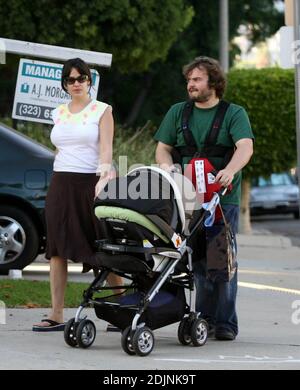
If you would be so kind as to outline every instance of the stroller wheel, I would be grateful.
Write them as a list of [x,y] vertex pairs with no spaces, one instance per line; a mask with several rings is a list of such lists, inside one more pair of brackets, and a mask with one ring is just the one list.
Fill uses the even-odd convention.
[[152,352],[154,345],[154,337],[153,333],[150,328],[146,327],[141,327],[136,330],[133,336],[132,345],[133,345],[133,349],[137,355],[142,356],[146,356]]
[[76,332],[77,324],[75,324],[75,318],[71,318],[67,323],[64,329],[64,339],[67,344],[72,347],[76,347],[77,345]]
[[121,344],[123,349],[126,353],[130,355],[134,355],[136,354],[133,348],[132,342],[131,331],[131,326],[128,326],[122,333],[121,340]]
[[190,333],[191,325],[191,321],[189,317],[186,317],[181,320],[181,321],[178,328],[178,339],[180,343],[184,345],[188,345],[192,342]]
[[194,320],[191,327],[191,340],[194,346],[202,346],[206,343],[208,336],[208,326],[207,322],[203,319],[199,318],[199,319]]
[[79,347],[83,348],[87,348],[91,346],[93,343],[95,339],[96,335],[96,329],[94,323],[90,320],[82,320],[77,327],[76,333],[76,337],[77,341]]

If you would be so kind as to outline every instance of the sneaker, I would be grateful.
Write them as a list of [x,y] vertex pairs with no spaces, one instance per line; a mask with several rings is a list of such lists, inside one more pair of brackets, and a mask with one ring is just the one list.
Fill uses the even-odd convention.
[[111,324],[108,324],[106,330],[108,332],[121,332],[121,329]]
[[215,333],[215,337],[217,340],[230,341],[235,340],[236,336],[236,334],[234,332],[227,329],[217,329]]

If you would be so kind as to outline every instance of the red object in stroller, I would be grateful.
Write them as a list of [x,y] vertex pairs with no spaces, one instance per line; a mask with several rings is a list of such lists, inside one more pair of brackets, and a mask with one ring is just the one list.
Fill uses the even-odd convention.
[[[87,348],[95,341],[96,329],[92,321],[80,317],[83,309],[88,306],[93,306],[97,317],[111,323],[122,330],[121,344],[124,351],[130,355],[147,356],[154,348],[154,330],[179,321],[178,338],[183,345],[201,346],[205,344],[208,334],[208,325],[192,307],[192,292],[194,288],[192,257],[188,239],[201,229],[207,212],[201,209],[197,210],[195,217],[190,222],[188,235],[185,229],[186,224],[184,207],[181,193],[177,184],[169,174],[159,168],[142,167],[129,172],[127,176],[114,179],[109,182],[95,202],[95,214],[106,230],[105,238],[97,242],[97,259],[91,266],[100,269],[99,274],[84,293],[82,302],[74,318],[69,321],[65,328],[64,336],[67,344],[73,347],[77,346]],[[104,286],[107,276],[111,271],[132,282],[123,286],[115,286],[116,289],[122,287],[127,290],[126,294],[101,298],[94,297],[94,295],[109,288]],[[186,301],[185,290],[189,290],[189,302]]]

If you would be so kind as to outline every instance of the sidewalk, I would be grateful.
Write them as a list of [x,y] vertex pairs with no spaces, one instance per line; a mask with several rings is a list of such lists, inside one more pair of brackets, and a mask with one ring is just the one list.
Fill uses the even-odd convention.
[[[205,346],[199,348],[180,345],[177,339],[177,323],[154,331],[156,345],[152,353],[147,357],[128,356],[122,349],[120,333],[105,333],[106,323],[96,318],[93,308],[84,312],[96,324],[97,332],[95,343],[88,349],[84,350],[67,346],[64,341],[62,331],[44,334],[31,332],[32,324],[49,313],[49,309],[6,309],[7,325],[0,325],[0,335],[1,341],[0,350],[1,356],[0,369],[104,369],[113,370],[126,369],[145,370],[162,369],[166,370],[253,369],[300,369],[300,325],[291,320],[295,308],[300,306],[300,248],[292,246],[290,240],[281,236],[261,235],[256,232],[251,236],[238,235],[239,278],[238,307],[240,330],[238,338],[233,342],[222,342],[210,339]],[[74,316],[77,309],[68,309],[64,312],[66,320]],[[298,302],[299,306],[291,306]]]
[[266,235],[258,231],[254,231],[252,235],[237,234],[237,241],[239,247],[250,247],[273,248],[288,248],[292,247],[292,243],[290,238],[284,236],[278,235],[271,235],[269,231]]

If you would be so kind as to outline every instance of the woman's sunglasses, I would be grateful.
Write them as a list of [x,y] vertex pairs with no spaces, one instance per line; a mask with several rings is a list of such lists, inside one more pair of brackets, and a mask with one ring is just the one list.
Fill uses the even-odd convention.
[[77,81],[81,84],[85,82],[86,81],[88,81],[89,77],[86,75],[81,75],[75,78],[73,77],[66,77],[64,78],[64,82],[68,85],[73,85]]

